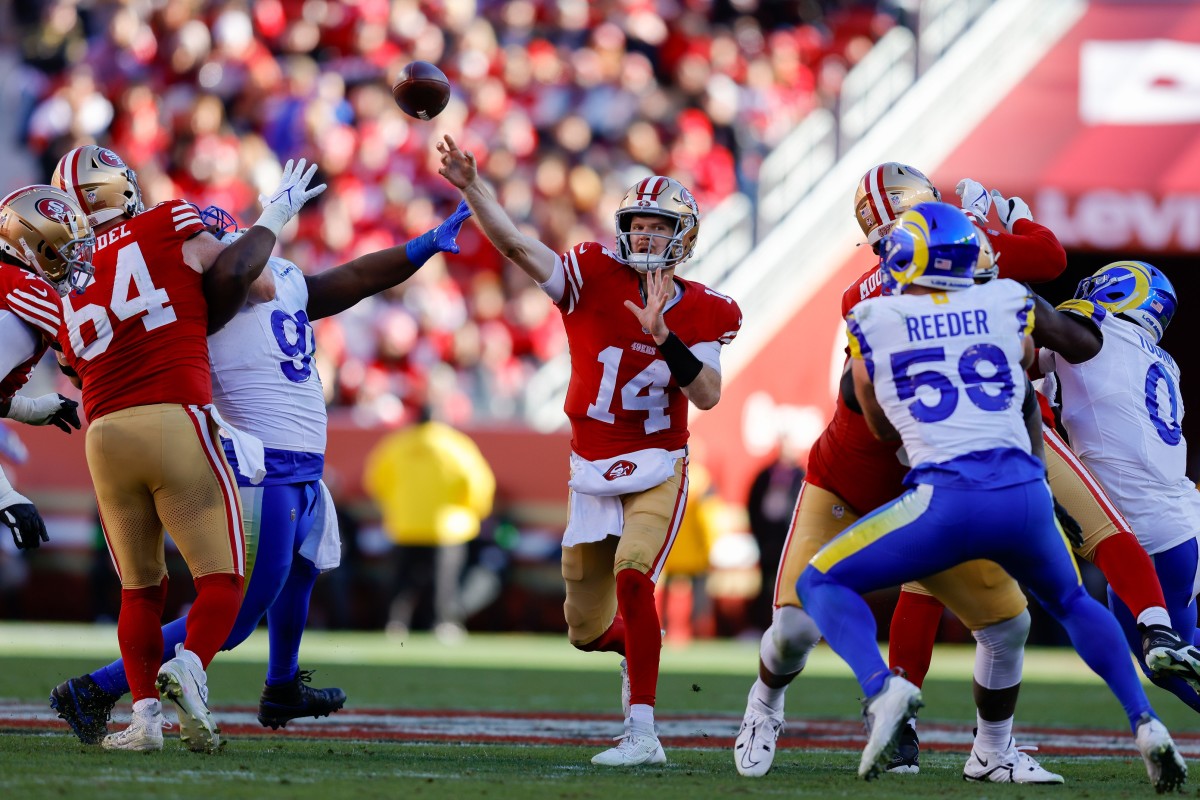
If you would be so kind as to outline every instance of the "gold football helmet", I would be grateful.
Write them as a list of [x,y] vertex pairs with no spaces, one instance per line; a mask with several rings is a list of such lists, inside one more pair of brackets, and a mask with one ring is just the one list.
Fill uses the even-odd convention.
[[915,168],[896,162],[886,162],[870,169],[860,181],[854,199],[855,217],[869,244],[873,245],[890,230],[902,213],[922,202],[936,202],[941,200],[940,192],[925,175]]
[[[617,230],[617,260],[643,273],[677,266],[692,255],[699,231],[699,213],[698,206],[691,192],[678,181],[664,176],[653,176],[642,180],[629,189],[615,215]],[[674,231],[669,235],[654,233],[631,233],[631,220],[638,215],[655,215],[674,220]],[[648,236],[652,244],[647,253],[636,253],[632,245],[632,236]],[[655,253],[655,239],[667,239],[661,253]]]
[[0,251],[53,285],[62,296],[72,289],[83,291],[93,274],[92,259],[96,241],[87,217],[77,203],[63,191],[47,185],[34,185],[17,190],[0,201]]
[[121,217],[132,217],[144,211],[142,196],[136,175],[114,151],[95,145],[86,145],[72,150],[61,158],[52,176],[51,183],[73,197],[84,210],[93,226],[99,226]]

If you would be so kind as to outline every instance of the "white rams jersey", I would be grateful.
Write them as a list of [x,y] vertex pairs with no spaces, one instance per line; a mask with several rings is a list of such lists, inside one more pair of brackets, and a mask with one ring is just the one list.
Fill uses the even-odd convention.
[[323,454],[326,446],[327,413],[322,385],[314,362],[315,338],[307,314],[308,291],[302,271],[289,261],[274,256],[267,262],[275,281],[275,298],[269,302],[244,306],[224,328],[209,338],[213,399],[219,411],[235,428],[260,438],[267,449]]
[[1074,300],[1063,304],[1059,309],[1091,319],[1103,333],[1103,344],[1099,354],[1082,364],[1073,364],[1044,351],[1039,361],[1044,371],[1054,370],[1061,386],[1062,419],[1073,449],[1099,481],[1130,524],[1144,547],[1152,554],[1171,548],[1200,532],[1200,495],[1185,474],[1187,454],[1181,425],[1184,411],[1180,390],[1180,373],[1177,364],[1139,325],[1117,317],[1088,301]]
[[1023,285],[1004,279],[962,290],[929,294],[905,294],[868,299],[856,305],[847,317],[851,355],[864,361],[871,375],[878,403],[901,437],[914,471],[972,454],[1017,450],[1030,453],[1030,442],[1021,411],[1026,384],[1021,365],[1023,337],[1031,331],[1034,319],[1032,299]]

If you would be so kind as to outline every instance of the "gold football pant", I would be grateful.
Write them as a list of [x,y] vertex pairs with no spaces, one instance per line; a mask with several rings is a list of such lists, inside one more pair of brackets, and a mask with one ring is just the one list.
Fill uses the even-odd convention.
[[[923,585],[925,593],[934,595],[945,605],[971,630],[979,630],[1015,617],[1027,607],[1027,601],[1015,580],[993,562],[977,560],[964,563],[923,579],[917,586]],[[775,606],[802,606],[796,592],[796,583],[802,571],[818,550],[859,519],[837,495],[807,482],[801,488],[776,582]],[[905,584],[906,591],[915,584]]]
[[164,528],[169,531],[195,578],[216,573],[245,574],[245,550],[241,510],[235,477],[222,452],[215,424],[202,407],[170,404],[132,407],[103,416],[90,424],[86,438],[86,454],[108,547],[123,587],[129,589],[158,586],[167,574],[164,555]]
[[562,548],[561,569],[566,588],[564,610],[571,645],[586,645],[601,636],[611,625],[617,613],[616,573],[623,569],[635,569],[656,581],[669,554],[682,518],[687,496],[687,464],[685,459],[677,459],[674,476],[661,484],[644,491],[620,496],[623,509],[623,528],[620,537],[608,536],[602,540]]

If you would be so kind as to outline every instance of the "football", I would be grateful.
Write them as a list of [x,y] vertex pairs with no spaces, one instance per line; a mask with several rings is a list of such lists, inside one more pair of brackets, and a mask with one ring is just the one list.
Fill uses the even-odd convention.
[[449,81],[443,72],[435,65],[422,61],[414,61],[403,68],[392,88],[393,96],[398,106],[408,115],[423,120],[428,120],[438,115],[448,104],[451,91]]

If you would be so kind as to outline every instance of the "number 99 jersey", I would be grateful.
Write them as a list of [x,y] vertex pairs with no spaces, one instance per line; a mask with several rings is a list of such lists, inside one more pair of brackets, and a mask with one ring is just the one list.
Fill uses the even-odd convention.
[[[1023,285],[1004,279],[956,291],[872,298],[859,303],[847,317],[851,356],[864,361],[873,381],[878,402],[902,438],[913,470],[906,483],[945,483],[961,487],[998,488],[1042,477],[1045,469],[1030,454],[1030,444],[1022,414],[1025,380],[1021,365],[1023,337],[1031,332],[1034,320],[1032,298]],[[1013,458],[1026,466],[999,468],[1001,458]]]
[[[562,256],[568,285],[558,305],[563,317],[571,357],[571,376],[564,408],[572,424],[572,450],[587,460],[600,460],[649,448],[677,450],[687,445],[688,401],[659,354],[653,338],[623,304],[627,300],[644,307],[637,271],[617,261],[608,250],[595,242],[579,244]],[[734,300],[697,283],[675,277],[678,293],[663,312],[667,327],[688,346],[705,354],[700,360],[719,369],[719,348],[733,340],[741,326],[741,311]]]
[[70,293],[63,298],[64,324],[58,335],[67,363],[82,379],[84,412],[91,422],[114,411],[154,404],[206,405],[211,402],[207,341],[207,305],[202,288],[202,275],[183,261],[182,243],[205,230],[193,205],[174,199],[112,226],[95,238],[94,277],[82,295]]
[[1044,350],[1039,361],[1044,371],[1055,370],[1062,390],[1062,421],[1069,435],[1071,447],[1104,487],[1148,552],[1152,555],[1174,547],[1200,531],[1200,497],[1185,473],[1188,453],[1181,426],[1184,410],[1180,389],[1180,371],[1173,358],[1151,341],[1137,324],[1118,318],[1088,300],[1071,300],[1059,306],[1059,310],[1088,318],[1100,327],[1104,341],[1099,353],[1084,363],[1072,364]]
[[224,328],[209,338],[213,402],[231,425],[262,440],[266,450],[268,475],[263,484],[302,482],[321,478],[326,440],[327,413],[321,380],[314,362],[315,336],[307,316],[308,290],[304,275],[297,266],[283,258],[271,257],[267,267],[275,281],[275,296],[271,301],[244,306]]

